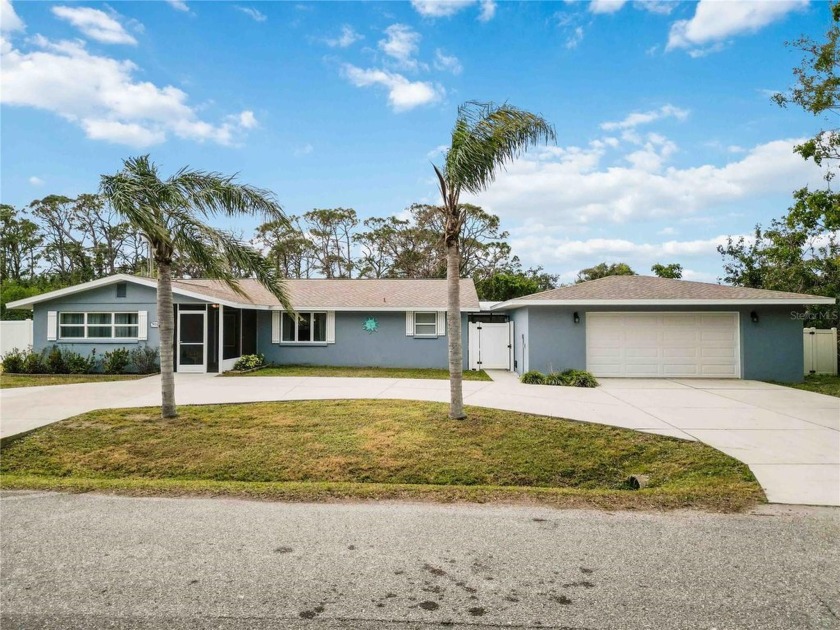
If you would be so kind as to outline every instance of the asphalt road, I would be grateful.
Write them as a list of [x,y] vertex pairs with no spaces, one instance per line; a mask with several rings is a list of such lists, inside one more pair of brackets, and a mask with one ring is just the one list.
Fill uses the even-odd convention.
[[391,503],[341,504],[289,504],[216,499],[148,499],[5,491],[0,499],[2,630],[17,628],[313,628],[396,629],[447,627],[725,629],[750,628],[772,629],[840,628],[840,509],[767,507],[748,515],[617,513],[555,510],[534,507],[450,506]]

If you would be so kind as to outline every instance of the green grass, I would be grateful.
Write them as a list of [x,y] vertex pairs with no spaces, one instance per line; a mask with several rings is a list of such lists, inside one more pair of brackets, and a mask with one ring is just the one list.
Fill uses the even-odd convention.
[[[282,366],[269,366],[265,368],[243,374],[231,373],[225,373],[224,376],[252,376],[256,377],[271,376],[295,377],[302,376],[327,377],[357,377],[380,378],[433,379],[449,379],[449,371],[444,369],[357,367],[321,366],[299,365],[286,365]],[[473,381],[489,381],[493,380],[483,371],[464,370],[463,379]]]
[[[312,500],[390,498],[448,501],[530,501],[561,506],[660,509],[691,507],[724,511],[739,510],[764,500],[761,489],[745,465],[705,445],[617,428],[483,408],[468,408],[469,418],[461,422],[447,419],[447,406],[439,403],[363,400],[359,401],[305,401],[230,405],[182,406],[177,420],[161,420],[155,408],[95,411],[51,425],[3,444],[0,466],[0,485],[4,488],[64,489],[74,491],[100,490],[136,494],[216,494],[290,500]],[[640,491],[626,490],[624,480],[633,472],[650,475],[650,487]]]
[[133,380],[144,377],[146,375],[113,375],[99,374],[41,375],[37,374],[33,375],[17,374],[0,374],[0,389],[70,384],[94,382],[101,382],[127,380]]
[[822,375],[807,375],[803,383],[795,384],[788,384],[788,386],[800,389],[823,394],[831,396],[840,397],[840,376]]

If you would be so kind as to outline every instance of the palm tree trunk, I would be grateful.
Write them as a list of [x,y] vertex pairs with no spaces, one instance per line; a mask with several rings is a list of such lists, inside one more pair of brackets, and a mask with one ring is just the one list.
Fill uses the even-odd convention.
[[463,368],[463,356],[461,336],[460,291],[460,259],[459,246],[457,238],[453,244],[447,244],[447,281],[448,299],[447,322],[449,364],[450,380],[450,410],[449,417],[453,419],[462,419],[466,417],[464,412],[462,388]]
[[171,267],[169,263],[159,263],[157,284],[158,312],[160,339],[161,390],[162,398],[161,414],[163,418],[173,418],[177,416],[175,400],[174,365],[174,347],[173,343],[174,329],[174,322],[171,277]]

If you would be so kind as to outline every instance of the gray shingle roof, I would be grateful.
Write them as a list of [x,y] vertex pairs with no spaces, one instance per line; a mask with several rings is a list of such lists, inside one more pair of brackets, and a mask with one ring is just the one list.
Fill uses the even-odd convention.
[[[294,309],[318,308],[351,309],[418,309],[445,310],[447,305],[447,280],[429,279],[366,279],[344,280],[310,279],[291,279],[285,281]],[[243,279],[238,284],[246,295],[242,297],[224,283],[216,280],[189,279],[185,280],[173,280],[173,288],[179,288],[225,301],[263,306],[280,306],[279,301],[254,279]],[[479,303],[474,284],[471,279],[460,279],[461,311],[479,311]]]
[[[778,300],[784,302],[800,301],[804,304],[813,303],[815,296],[796,293],[766,290],[646,276],[610,276],[603,278],[558,288],[517,298],[506,302],[505,306],[513,307],[520,303],[529,303],[565,301],[578,301],[582,303],[601,300],[633,302],[655,300],[693,301],[708,300],[741,302]],[[825,300],[817,296],[816,300]]]

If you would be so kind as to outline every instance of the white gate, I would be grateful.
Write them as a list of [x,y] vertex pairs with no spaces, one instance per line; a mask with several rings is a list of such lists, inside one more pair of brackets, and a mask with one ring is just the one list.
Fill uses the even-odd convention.
[[21,320],[17,321],[9,320],[7,321],[0,321],[0,355],[4,355],[13,349],[25,350],[33,345],[33,320]]
[[838,359],[837,336],[837,328],[827,329],[804,328],[804,375],[821,374],[836,375]]
[[508,370],[512,369],[513,343],[513,335],[514,325],[512,321],[501,323],[471,322],[469,326],[469,363],[470,369],[478,370],[485,369],[499,369]]

